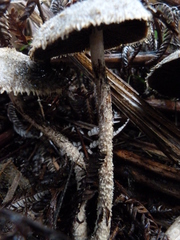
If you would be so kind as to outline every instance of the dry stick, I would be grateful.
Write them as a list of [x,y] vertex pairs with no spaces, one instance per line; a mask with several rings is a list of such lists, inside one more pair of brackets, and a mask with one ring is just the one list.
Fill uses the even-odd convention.
[[[7,162],[2,165],[2,169],[0,169],[0,177],[2,175],[7,166],[11,164],[11,160],[8,160]],[[1,165],[0,164],[0,166],[1,166]]]
[[138,166],[143,167],[143,168],[151,171],[158,174],[176,181],[180,181],[180,170],[160,163],[155,162],[149,159],[147,159],[127,150],[121,150],[114,151],[115,155],[127,162],[135,163],[137,167]]
[[[160,113],[152,108],[151,106],[142,99],[140,97],[137,92],[133,89],[125,82],[119,77],[113,73],[106,67],[106,72],[109,83],[111,87],[111,91],[113,99],[113,103],[142,131],[163,151],[165,155],[167,155],[170,159],[179,164],[180,154],[180,131],[167,119]],[[80,53],[82,54],[75,54],[71,59],[76,65],[88,75],[88,77],[92,78],[92,69],[90,60],[85,56],[87,55]]]
[[[110,54],[105,54],[105,60],[106,66],[111,68],[111,67],[113,68],[120,67],[120,66],[122,62],[122,54],[120,53],[108,53]],[[156,55],[153,53],[149,53],[149,54],[141,52],[140,52],[133,60],[131,64],[134,65],[145,65],[145,62],[149,61],[155,57]]]
[[8,191],[5,198],[4,197],[3,204],[5,204],[12,200],[12,199],[14,195],[14,193],[15,193],[21,179],[22,174],[18,171],[17,171],[12,183],[8,190]]
[[[19,97],[15,97],[13,93],[10,93],[9,96],[11,100],[16,107],[19,112],[23,117],[26,120],[30,123],[36,128],[40,131],[49,139],[60,149],[62,153],[66,154],[69,159],[75,164],[74,168],[76,176],[77,184],[77,188],[79,189],[80,188],[81,180],[84,176],[86,167],[85,164],[84,160],[82,156],[76,147],[64,136],[59,132],[48,126],[45,123],[41,125],[39,124],[23,111],[23,109],[22,102],[17,98]],[[87,237],[87,225],[85,211],[86,202],[84,202],[81,206],[74,222],[74,237],[82,237],[82,239],[86,239]]]
[[[120,53],[107,53],[104,55],[105,65],[109,68],[119,68],[121,66],[122,60],[122,54]],[[151,52],[150,53],[140,52],[133,60],[131,63],[132,66],[144,66],[146,62],[152,59],[156,56],[155,53]],[[69,64],[70,64],[69,60],[68,60],[67,56],[63,56],[59,59],[60,58],[54,58],[51,60],[53,64],[54,63],[59,63],[60,60]],[[168,54],[164,54],[162,58],[165,58],[167,55]],[[88,55],[87,53],[88,57],[90,57],[89,53]]]
[[180,199],[180,191],[179,182],[171,181],[170,180],[166,181],[159,176],[155,177],[155,175],[136,167],[136,166],[123,165],[122,162],[120,166],[116,166],[115,171],[115,172],[118,176],[122,176],[123,175],[125,166],[126,166],[126,179],[127,177],[127,169],[131,180],[132,178],[133,180],[133,181],[139,184],[147,187],[151,189],[153,189],[153,191],[160,192],[172,197],[177,198],[175,199]]
[[163,110],[169,111],[180,112],[180,101],[167,100],[163,99],[148,99],[145,101],[153,107]]
[[1,147],[7,143],[9,143],[13,136],[14,135],[14,131],[12,129],[8,129],[8,130],[0,134],[0,147]]
[[157,146],[152,143],[148,142],[140,141],[142,140],[132,139],[132,138],[127,136],[127,133],[125,136],[121,136],[119,140],[120,140],[120,143],[117,143],[115,146],[116,150],[118,150],[118,145],[121,144],[121,141],[126,142],[128,142],[129,145],[139,148],[143,149],[143,151],[149,154],[155,156],[153,155],[160,157],[162,162],[163,161],[165,162],[169,161],[169,160],[165,154],[164,156],[164,153],[160,150],[157,148]]
[[[154,176],[148,177],[145,173],[137,169],[138,170],[132,170],[131,173],[134,180],[139,183],[150,187],[151,188],[159,192],[159,191],[173,197],[177,199],[180,199],[180,190],[179,183],[172,182],[168,181],[168,183],[163,181],[160,181],[162,180],[158,178],[158,180],[153,178],[155,177]],[[144,175],[142,174],[144,173]],[[168,188],[167,186],[168,184]]]

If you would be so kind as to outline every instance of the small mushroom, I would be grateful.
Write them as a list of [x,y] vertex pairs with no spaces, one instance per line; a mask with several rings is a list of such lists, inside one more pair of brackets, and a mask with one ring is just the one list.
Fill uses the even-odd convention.
[[146,79],[147,85],[149,87],[155,90],[162,95],[169,97],[178,98],[180,97],[180,50],[176,51],[165,58],[160,62],[152,68],[149,74]]
[[[125,44],[139,41],[147,36],[148,29],[147,22],[151,19],[151,15],[143,6],[139,0],[134,0],[132,5],[132,0],[91,0],[87,0],[72,5],[48,21],[42,26],[34,37],[32,44],[32,48],[30,51],[30,57],[35,60],[42,61],[55,56],[83,51],[90,47],[92,65],[94,73],[96,88],[96,92],[98,108],[99,128],[99,149],[104,162],[99,170],[99,192],[97,208],[97,220],[94,233],[91,239],[109,239],[112,211],[113,189],[113,170],[112,153],[113,143],[112,145],[113,133],[112,106],[110,88],[106,77],[104,57],[104,49],[116,47],[121,44]],[[82,239],[80,236],[75,239]]]
[[148,28],[147,23],[151,17],[150,13],[143,7],[139,0],[134,0],[132,5],[132,0],[112,0],[114,1],[106,0],[107,1],[99,0],[92,0],[90,1],[85,1],[76,3],[67,8],[42,25],[41,29],[36,34],[32,43],[32,48],[29,55],[34,59],[41,60],[49,59],[51,57],[69,53],[80,52],[90,47],[89,37],[94,27],[98,27],[98,30],[103,29],[103,37],[105,50],[119,45],[138,41],[146,37]]
[[[26,55],[19,52],[14,49],[8,48],[0,48],[0,93],[3,93],[5,91],[8,93],[13,92],[16,96],[18,93],[22,93],[43,95],[54,93],[61,93],[62,89],[61,85],[57,81],[57,75],[55,71],[51,70],[44,69],[43,67],[38,64],[34,62]],[[54,75],[54,80],[53,78]]]

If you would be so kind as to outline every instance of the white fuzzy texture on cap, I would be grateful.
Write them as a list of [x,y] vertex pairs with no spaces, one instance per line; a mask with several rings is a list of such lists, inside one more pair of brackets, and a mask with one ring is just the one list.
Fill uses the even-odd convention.
[[49,84],[49,79],[36,80],[36,76],[31,76],[30,72],[32,72],[30,70],[35,68],[35,63],[26,55],[16,51],[15,49],[7,48],[0,48],[0,93],[3,93],[5,91],[8,93],[12,92],[16,95],[19,93],[26,93],[29,95],[30,93],[35,94],[44,95],[49,94],[55,92],[61,93],[61,90],[56,82],[53,83],[55,84]]
[[58,39],[67,39],[72,32],[79,32],[84,29],[87,29],[91,27],[95,27],[103,25],[118,24],[126,21],[127,20],[138,20],[149,21],[151,18],[151,14],[143,6],[139,0],[102,0],[87,0],[85,1],[76,3],[66,9],[52,18],[43,25],[36,34],[32,43],[32,48],[30,52],[30,56],[33,57],[34,52],[39,48],[46,49],[47,46],[50,45]]

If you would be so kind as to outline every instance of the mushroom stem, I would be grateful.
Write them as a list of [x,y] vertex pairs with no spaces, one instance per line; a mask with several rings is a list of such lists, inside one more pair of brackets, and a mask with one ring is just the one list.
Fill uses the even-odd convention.
[[[96,88],[96,93],[97,103],[99,107],[102,101],[102,105],[103,104],[102,100],[104,94],[105,95],[108,90],[108,87],[109,85],[107,81],[105,70],[104,50],[103,37],[103,31],[96,28],[94,28],[90,36],[90,46],[91,58],[92,66],[94,73]],[[98,117],[100,118],[100,113],[98,113]],[[102,87],[105,88],[107,89],[105,90],[103,90]]]
[[95,230],[92,239],[107,239],[109,238],[111,222],[112,209],[113,193],[114,186],[113,179],[113,172],[112,151],[113,145],[112,141],[113,137],[113,122],[112,105],[110,87],[107,80],[105,68],[104,53],[103,34],[102,30],[94,28],[90,37],[90,42],[91,60],[95,78],[96,90],[96,95],[98,107],[99,131],[99,148],[101,155],[103,158],[103,162],[99,170],[99,191],[97,207],[97,220]]

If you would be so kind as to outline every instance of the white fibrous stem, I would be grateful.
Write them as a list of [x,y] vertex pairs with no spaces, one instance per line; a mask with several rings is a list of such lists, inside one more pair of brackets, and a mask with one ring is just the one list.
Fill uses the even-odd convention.
[[180,216],[178,217],[177,217],[173,224],[170,226],[166,232],[167,233],[165,233],[169,240],[179,240],[180,238]]
[[[79,191],[80,187],[81,181],[85,174],[86,168],[85,162],[84,159],[77,148],[63,135],[49,126],[43,125],[41,125],[37,123],[29,116],[25,113],[23,112],[23,108],[20,101],[19,102],[18,97],[14,96],[13,93],[9,94],[11,100],[23,116],[25,120],[26,120],[34,126],[34,127],[40,131],[58,147],[63,155],[66,155],[74,164],[74,169],[76,177],[77,184],[77,188]],[[75,237],[73,238],[76,240],[85,240],[87,237],[87,228],[86,215],[85,210],[86,202],[85,202],[81,204],[79,211],[74,221],[73,226],[74,231],[73,233]]]
[[86,216],[86,212],[85,210],[87,201],[84,201],[81,205],[81,206],[78,213],[76,217],[77,219],[78,220],[74,221],[73,226],[73,236],[75,240],[86,240],[87,238],[87,227]]
[[99,148],[103,161],[101,166],[99,170],[99,191],[97,207],[97,219],[95,229],[93,234],[92,239],[100,239],[104,240],[109,238],[111,224],[112,206],[114,185],[113,180],[113,166],[112,155],[113,141],[112,143],[113,135],[113,120],[112,105],[110,87],[107,80],[106,75],[105,68],[104,55],[103,34],[102,30],[94,29],[90,37],[90,42],[91,58],[93,70],[95,75],[96,93],[97,102],[98,106],[99,136]]

